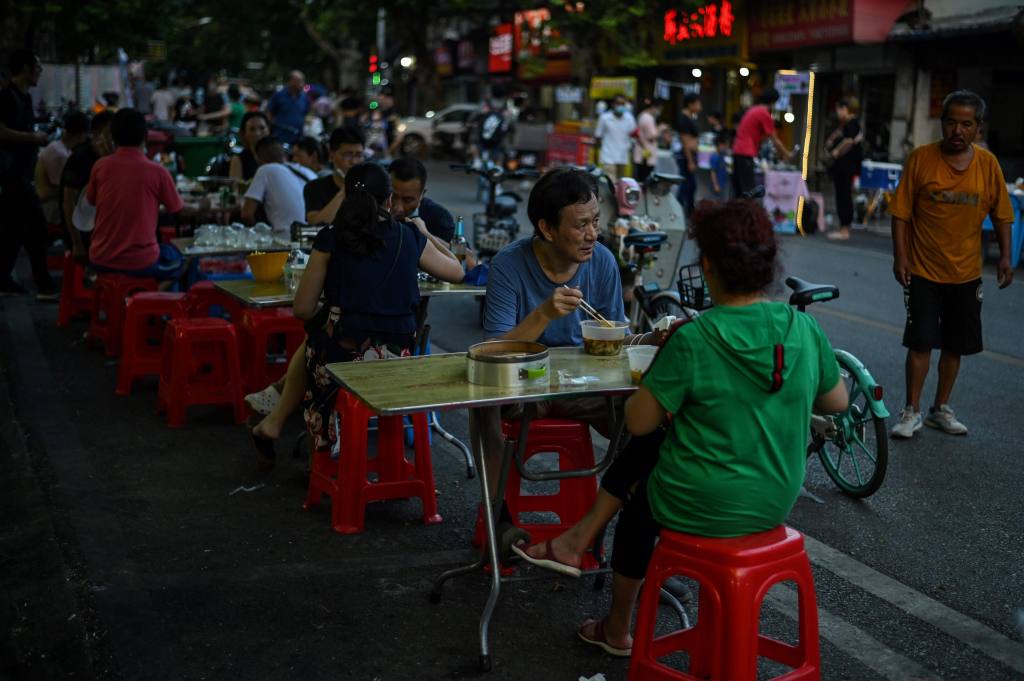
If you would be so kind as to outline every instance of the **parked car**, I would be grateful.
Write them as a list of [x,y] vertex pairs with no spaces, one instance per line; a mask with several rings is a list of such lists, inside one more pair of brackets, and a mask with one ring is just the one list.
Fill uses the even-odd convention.
[[449,155],[460,152],[465,149],[469,124],[480,109],[479,104],[456,104],[442,109],[431,116],[417,117],[407,117],[400,120],[397,129],[398,136],[397,141],[400,154],[421,156],[433,152]]

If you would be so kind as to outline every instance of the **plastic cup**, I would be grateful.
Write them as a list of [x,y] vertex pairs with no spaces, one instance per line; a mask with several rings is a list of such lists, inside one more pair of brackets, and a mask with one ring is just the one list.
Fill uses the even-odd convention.
[[631,377],[633,384],[639,384],[644,373],[649,367],[659,348],[655,346],[643,345],[645,346],[636,346],[627,348],[627,354]]
[[607,324],[594,320],[585,320],[581,322],[584,352],[591,355],[602,356],[615,356],[619,354],[630,326],[624,322],[611,321]]

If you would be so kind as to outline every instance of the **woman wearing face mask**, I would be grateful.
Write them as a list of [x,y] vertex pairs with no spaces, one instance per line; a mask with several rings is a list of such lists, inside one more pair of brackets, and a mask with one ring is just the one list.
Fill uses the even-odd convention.
[[246,113],[242,118],[240,129],[243,148],[241,152],[230,159],[229,176],[233,178],[250,181],[256,173],[259,165],[254,152],[256,144],[262,139],[270,134],[269,121],[265,113],[258,111]]
[[661,100],[645,99],[637,121],[636,142],[633,151],[633,176],[637,181],[642,183],[653,171],[657,162],[658,139],[658,131],[657,120],[661,114],[662,104]]

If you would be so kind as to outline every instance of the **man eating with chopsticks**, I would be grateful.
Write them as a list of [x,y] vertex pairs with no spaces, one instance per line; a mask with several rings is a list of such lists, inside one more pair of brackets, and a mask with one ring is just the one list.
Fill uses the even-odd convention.
[[[535,341],[550,347],[581,346],[583,342],[580,322],[593,316],[613,321],[626,321],[619,270],[614,256],[598,239],[601,229],[597,184],[591,174],[575,168],[559,168],[546,173],[531,190],[527,210],[535,234],[513,242],[499,252],[490,262],[483,323],[486,339]],[[495,494],[503,446],[501,420],[518,419],[522,413],[521,405],[481,409],[479,420],[491,492]],[[607,438],[609,431],[605,398],[582,398],[538,402],[536,418],[563,418],[585,421]],[[506,555],[514,545],[528,541],[526,533],[513,526],[509,510],[503,504],[497,534]],[[655,342],[653,333],[644,338],[628,338],[626,343]]]

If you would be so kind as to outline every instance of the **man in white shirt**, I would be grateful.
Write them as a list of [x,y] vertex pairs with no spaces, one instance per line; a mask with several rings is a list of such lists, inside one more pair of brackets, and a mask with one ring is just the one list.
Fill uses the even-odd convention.
[[615,180],[624,176],[631,146],[631,136],[637,127],[636,121],[632,114],[627,111],[627,99],[622,95],[617,95],[613,100],[612,108],[601,115],[595,133],[595,137],[600,144],[599,163],[604,171]]
[[166,76],[159,79],[159,85],[156,91],[154,91],[150,99],[151,108],[154,118],[160,121],[169,122],[173,121],[173,114],[176,98],[174,93],[168,87]]
[[303,190],[307,182],[316,178],[315,173],[303,166],[288,161],[281,143],[275,137],[265,137],[258,142],[255,149],[256,157],[261,163],[244,198],[242,209],[242,219],[248,224],[255,224],[257,212],[262,203],[267,219],[276,235],[286,241],[290,241],[290,229],[293,222],[305,223],[305,210]]

